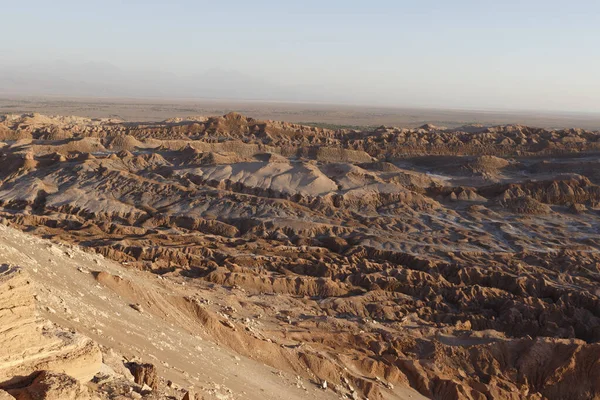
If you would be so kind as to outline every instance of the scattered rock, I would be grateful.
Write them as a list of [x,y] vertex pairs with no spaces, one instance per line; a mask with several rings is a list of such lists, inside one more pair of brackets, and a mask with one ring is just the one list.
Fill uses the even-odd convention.
[[157,390],[159,382],[156,368],[153,364],[147,363],[140,364],[140,363],[131,362],[125,365],[128,367],[131,372],[134,378],[134,382],[140,385],[147,385],[151,390]]
[[130,307],[137,311],[141,313],[143,313],[143,308],[140,303],[136,303],[134,304],[130,304]]

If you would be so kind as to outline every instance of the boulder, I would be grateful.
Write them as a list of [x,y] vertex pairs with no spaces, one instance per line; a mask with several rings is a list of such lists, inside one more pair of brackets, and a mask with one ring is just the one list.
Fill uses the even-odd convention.
[[135,383],[142,385],[148,385],[152,390],[156,390],[158,387],[158,377],[156,368],[153,364],[147,363],[138,363],[132,362],[127,364],[127,366],[131,372],[134,378]]
[[18,400],[87,400],[91,399],[89,390],[76,379],[65,374],[48,371],[42,371],[37,374],[32,383],[24,388],[11,390],[11,394]]

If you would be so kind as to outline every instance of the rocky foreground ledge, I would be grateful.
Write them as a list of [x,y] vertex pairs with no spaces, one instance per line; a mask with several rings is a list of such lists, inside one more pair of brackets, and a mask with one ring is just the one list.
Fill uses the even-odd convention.
[[[0,266],[0,400],[16,399],[21,400],[99,400],[106,397],[105,392],[124,391],[124,396],[110,396],[115,399],[133,399],[145,397],[160,398],[181,398],[192,400],[193,396],[188,393],[175,397],[151,392],[158,388],[158,380],[155,367],[150,364],[124,363],[112,352],[103,355],[99,345],[91,339],[71,330],[62,328],[40,316],[36,309],[37,305],[32,289],[32,280],[28,273],[22,268],[5,264]],[[111,375],[110,379],[115,387],[104,387],[103,391],[97,392],[98,385],[93,384],[106,379],[107,375]]]
[[[0,262],[2,274],[0,289],[1,330],[0,335],[0,393],[6,398],[63,400],[78,399],[109,400],[145,399],[160,400],[190,400],[279,399],[282,393],[292,400],[311,398],[333,400],[339,397],[306,378],[277,369],[252,359],[256,356],[279,356],[286,353],[281,344],[265,339],[260,340],[250,337],[260,335],[254,329],[247,331],[224,315],[208,309],[223,303],[223,294],[204,287],[204,300],[198,297],[199,289],[185,283],[162,279],[142,271],[136,271],[74,246],[55,243],[26,234],[0,224]],[[250,357],[232,351],[229,346],[236,346]],[[280,368],[286,366],[276,359]]]
[[0,400],[17,398],[21,400],[48,399],[64,400],[73,399],[90,399],[90,392],[82,383],[88,382],[100,371],[102,364],[102,356],[99,346],[89,338],[69,330],[61,328],[40,316],[36,309],[36,302],[31,288],[32,284],[31,279],[24,269],[4,264],[0,269]]
[[100,369],[102,362],[102,355],[97,344],[90,339],[77,333],[56,326],[38,315],[31,287],[31,280],[23,269],[3,264],[0,268],[0,388],[15,388],[31,381],[32,377],[44,370],[59,371],[83,382],[89,381]]

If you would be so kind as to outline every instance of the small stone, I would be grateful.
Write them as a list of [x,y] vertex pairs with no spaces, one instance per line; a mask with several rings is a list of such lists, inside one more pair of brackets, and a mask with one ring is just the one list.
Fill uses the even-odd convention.
[[224,320],[220,322],[227,327],[232,329],[235,330],[235,325],[231,322],[228,320]]
[[143,308],[142,308],[141,304],[137,303],[133,304],[130,304],[130,307],[137,311],[141,313],[143,312]]

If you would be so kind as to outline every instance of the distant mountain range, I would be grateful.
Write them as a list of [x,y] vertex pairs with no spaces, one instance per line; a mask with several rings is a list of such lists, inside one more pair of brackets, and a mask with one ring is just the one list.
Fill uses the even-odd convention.
[[180,76],[167,72],[152,71],[142,72],[125,70],[108,63],[93,63],[75,64],[56,61],[48,63],[17,66],[0,66],[0,94],[85,96],[126,97],[179,97],[272,100],[301,101],[315,99],[314,87],[309,88],[296,86],[283,87],[236,71],[218,69],[212,69],[190,76]]

